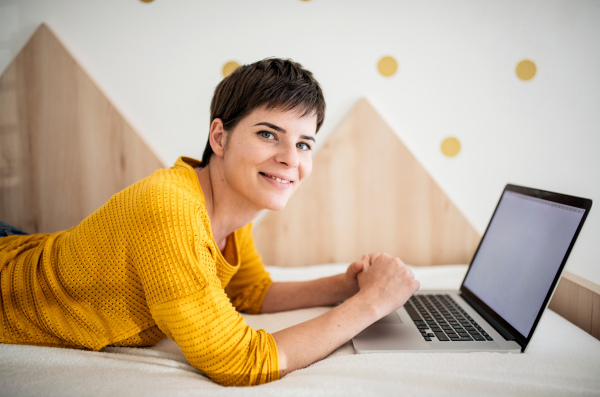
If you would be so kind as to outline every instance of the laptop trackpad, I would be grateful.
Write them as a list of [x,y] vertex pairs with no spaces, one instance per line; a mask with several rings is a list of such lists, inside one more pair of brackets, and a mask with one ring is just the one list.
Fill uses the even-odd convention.
[[375,322],[374,324],[401,324],[402,322],[396,311],[395,311]]

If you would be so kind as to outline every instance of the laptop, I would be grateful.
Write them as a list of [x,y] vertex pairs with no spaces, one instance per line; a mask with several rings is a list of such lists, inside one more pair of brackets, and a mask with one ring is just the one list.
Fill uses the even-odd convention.
[[419,291],[402,307],[368,327],[351,340],[357,353],[407,352],[466,352],[487,351],[520,353],[525,351],[558,283],[568,257],[592,205],[592,200],[509,184],[505,187],[487,228],[474,255],[459,291],[438,290]]

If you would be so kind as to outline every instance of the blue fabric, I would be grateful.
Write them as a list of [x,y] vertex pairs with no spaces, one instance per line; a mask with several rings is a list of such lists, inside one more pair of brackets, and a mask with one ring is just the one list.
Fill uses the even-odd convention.
[[14,235],[27,235],[29,234],[15,227],[4,222],[0,221],[0,237],[4,237]]

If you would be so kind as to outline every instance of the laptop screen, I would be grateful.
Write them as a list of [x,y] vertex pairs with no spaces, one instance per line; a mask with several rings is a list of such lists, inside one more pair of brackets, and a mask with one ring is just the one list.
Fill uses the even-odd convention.
[[473,260],[463,285],[480,300],[526,338],[530,338],[530,333],[542,309],[558,273],[577,233],[585,213],[585,209],[508,190],[505,190]]

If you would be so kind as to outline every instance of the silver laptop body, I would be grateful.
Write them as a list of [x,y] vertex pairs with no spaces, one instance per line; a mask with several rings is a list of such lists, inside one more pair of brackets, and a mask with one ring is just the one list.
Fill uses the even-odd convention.
[[558,283],[568,257],[592,205],[592,200],[508,184],[504,190],[459,290],[419,291],[401,308],[371,325],[351,340],[357,353],[407,352],[464,352],[487,351],[520,353],[525,351]]

